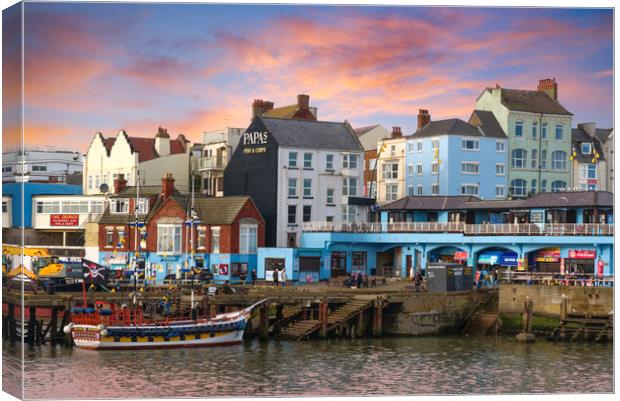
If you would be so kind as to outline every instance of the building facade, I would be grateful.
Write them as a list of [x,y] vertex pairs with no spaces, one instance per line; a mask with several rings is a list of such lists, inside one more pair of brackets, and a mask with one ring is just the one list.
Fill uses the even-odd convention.
[[191,192],[190,178],[195,162],[191,154],[191,145],[182,134],[172,140],[166,130],[160,127],[154,138],[138,137],[129,137],[125,131],[121,130],[116,137],[104,138],[101,133],[97,133],[90,144],[84,159],[83,185],[84,193],[89,195],[101,193],[103,183],[108,190],[112,187],[115,175],[122,174],[131,186],[136,185],[139,172],[141,186],[159,185],[160,178],[166,173],[172,173],[177,179],[177,189],[183,193]]
[[476,100],[476,110],[492,112],[509,139],[508,154],[508,194],[513,198],[523,197],[541,192],[566,190],[570,185],[571,177],[569,157],[572,149],[571,131],[572,114],[558,102],[558,87],[555,79],[544,79],[539,81],[538,90],[519,90],[503,88],[498,85],[494,88],[486,88]]
[[[505,198],[507,194],[507,137],[491,113],[483,112],[475,113],[478,125],[474,126],[459,119],[451,119],[435,121],[429,121],[407,139],[406,172],[407,195],[471,195],[486,199]],[[425,119],[424,115],[418,118]]]
[[251,196],[266,222],[266,246],[298,247],[301,223],[311,221],[326,221],[334,223],[365,221],[367,217],[367,204],[359,200],[363,193],[363,179],[362,148],[349,123],[326,122],[262,117],[254,117],[224,173],[225,196]]
[[372,126],[357,128],[355,132],[364,150],[364,196],[371,198],[376,198],[377,178],[378,171],[376,170],[377,162],[377,143],[381,140],[389,138],[392,134],[381,125],[372,125]]
[[[613,228],[613,194],[606,192],[578,191],[560,193],[542,193],[529,198],[514,200],[482,200],[469,196],[416,196],[403,198],[381,208],[381,222],[358,227],[333,227],[314,223],[305,225],[300,248],[290,263],[302,278],[316,266],[321,266],[316,272],[322,281],[341,274],[343,266],[347,275],[354,271],[369,275],[410,277],[412,271],[420,270],[424,273],[428,264],[437,262],[462,264],[476,270],[487,270],[499,267],[519,271],[541,272],[598,276],[614,275]],[[313,264],[302,267],[303,258],[315,258]],[[272,251],[265,257],[274,257]],[[259,260],[259,266],[266,263]]]
[[225,128],[227,129],[205,132],[203,134],[201,156],[198,162],[198,169],[201,175],[201,183],[200,192],[207,197],[223,196],[224,190],[224,170],[236,148],[244,130],[240,128]]
[[16,182],[36,182],[45,183],[56,182],[74,184],[80,184],[83,165],[83,157],[81,153],[67,150],[56,150],[27,149],[13,151],[3,152],[2,159],[2,173],[3,183]]
[[607,176],[608,171],[607,164],[607,160],[601,143],[595,133],[596,129],[593,122],[585,124],[578,124],[578,128],[572,129],[572,153],[570,158],[571,162],[571,183],[570,188],[574,190],[608,190],[607,185],[608,181]]
[[159,282],[168,276],[178,277],[193,267],[212,270],[216,282],[240,282],[250,278],[249,273],[256,268],[256,249],[264,244],[265,223],[250,197],[195,198],[192,203],[192,196],[184,195],[175,189],[173,177],[168,174],[163,177],[160,189],[146,188],[138,198],[137,223],[136,218],[136,187],[122,187],[118,194],[111,196],[109,206],[99,221],[98,239],[99,245],[99,261],[114,270],[127,271],[128,264],[133,261],[137,252],[138,269],[144,269],[146,277]]
[[403,136],[400,127],[393,127],[392,132],[389,138],[377,141],[377,154],[376,197],[377,203],[381,204],[393,201],[405,195],[406,187],[406,174],[405,167],[407,138]]

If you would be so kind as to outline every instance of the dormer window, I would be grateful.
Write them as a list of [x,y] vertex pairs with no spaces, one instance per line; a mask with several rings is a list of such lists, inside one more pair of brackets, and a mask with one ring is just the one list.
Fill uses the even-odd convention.
[[110,212],[119,214],[124,213],[128,213],[129,207],[129,199],[114,199],[110,200]]
[[585,155],[588,155],[592,153],[592,144],[590,143],[581,143],[581,153]]

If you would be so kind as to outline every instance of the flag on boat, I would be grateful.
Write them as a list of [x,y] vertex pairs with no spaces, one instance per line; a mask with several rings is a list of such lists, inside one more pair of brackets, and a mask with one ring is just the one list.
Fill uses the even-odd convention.
[[83,258],[82,259],[82,271],[84,279],[85,284],[90,285],[90,284],[99,285],[105,284],[107,281],[108,273],[109,271],[107,267]]

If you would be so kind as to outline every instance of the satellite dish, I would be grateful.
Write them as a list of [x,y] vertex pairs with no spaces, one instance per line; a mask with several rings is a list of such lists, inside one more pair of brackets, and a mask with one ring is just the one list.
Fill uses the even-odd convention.
[[109,189],[108,184],[104,183],[100,185],[100,191],[101,193],[105,193],[109,192]]

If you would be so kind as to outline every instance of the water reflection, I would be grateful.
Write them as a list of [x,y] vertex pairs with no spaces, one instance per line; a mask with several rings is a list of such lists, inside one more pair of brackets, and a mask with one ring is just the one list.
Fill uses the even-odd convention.
[[[237,346],[196,349],[91,352],[83,350],[43,347],[26,350],[25,398],[206,397],[210,396],[339,395],[482,394],[532,393],[555,392],[613,392],[613,354],[611,345],[587,344],[555,344],[542,341],[527,345],[517,345],[512,338],[436,338],[393,338],[312,342],[251,342]],[[3,375],[8,373],[20,351],[5,344]]]

